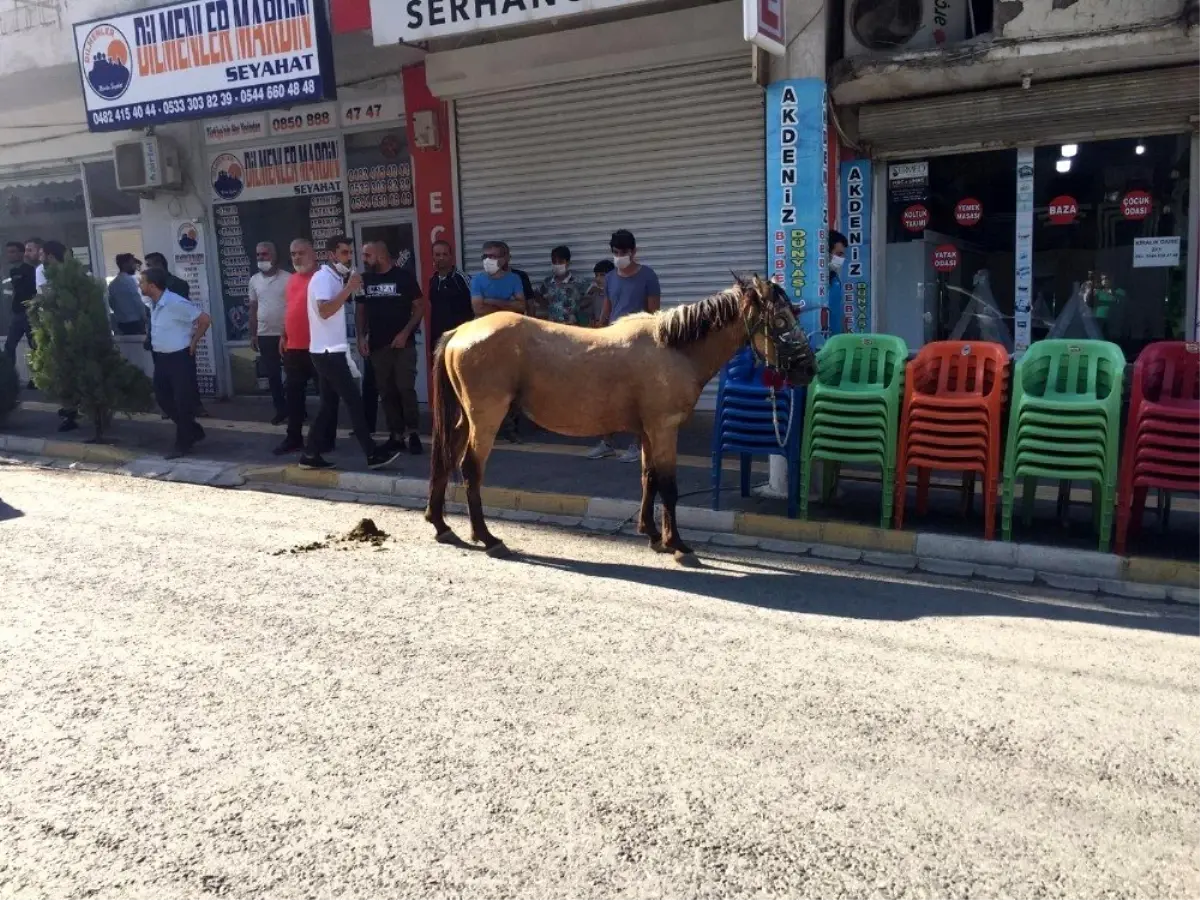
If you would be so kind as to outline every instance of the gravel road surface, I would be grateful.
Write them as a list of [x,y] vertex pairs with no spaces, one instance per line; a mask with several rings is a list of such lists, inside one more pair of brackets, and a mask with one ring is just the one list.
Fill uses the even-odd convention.
[[[396,509],[8,466],[0,476],[0,898],[89,898],[662,897],[1198,897],[1199,748],[1197,610],[1156,604],[1103,605],[1028,588],[1000,591],[790,563],[786,557],[708,552],[704,570],[686,570],[630,541],[495,522],[520,559],[496,562],[475,551],[437,546],[417,513]],[[379,549],[363,543],[287,552],[347,531],[365,514],[393,536]]]

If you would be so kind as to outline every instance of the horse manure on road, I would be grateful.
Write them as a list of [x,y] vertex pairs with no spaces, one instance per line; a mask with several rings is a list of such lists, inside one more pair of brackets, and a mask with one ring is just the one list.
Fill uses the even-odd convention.
[[277,556],[310,552],[327,549],[336,544],[338,550],[350,550],[355,545],[371,545],[377,550],[383,550],[385,542],[389,539],[389,535],[378,527],[372,518],[362,518],[356,526],[343,535],[328,535],[326,540],[298,545],[288,550],[275,551],[272,555]]

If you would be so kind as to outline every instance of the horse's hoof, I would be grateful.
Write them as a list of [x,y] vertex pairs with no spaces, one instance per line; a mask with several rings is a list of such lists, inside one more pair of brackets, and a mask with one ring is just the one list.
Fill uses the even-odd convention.
[[695,553],[690,551],[686,552],[680,552],[676,551],[674,555],[675,561],[681,566],[687,568],[701,568],[701,563]]
[[657,540],[651,540],[650,545],[649,544],[651,550],[657,553],[667,553],[672,551],[663,545],[661,537]]
[[511,557],[511,552],[503,542],[499,542],[486,548],[485,552],[488,557],[495,559],[506,559]]
[[435,538],[436,542],[440,544],[458,544],[458,539],[453,530],[448,529],[438,533]]

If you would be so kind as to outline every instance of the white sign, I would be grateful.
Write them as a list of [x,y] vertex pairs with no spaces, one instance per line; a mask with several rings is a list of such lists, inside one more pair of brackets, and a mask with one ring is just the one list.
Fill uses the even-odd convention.
[[580,14],[642,4],[648,0],[406,0],[371,0],[371,24],[375,45],[382,46],[403,42],[416,42],[458,34],[488,31],[496,29],[545,21],[559,20]]
[[1034,152],[1032,148],[1020,148],[1017,152],[1017,160],[1015,260],[1014,264],[1015,286],[1013,348],[1015,353],[1023,353],[1031,343],[1033,224]]
[[341,102],[341,120],[344,127],[353,127],[377,124],[384,127],[404,123],[404,105],[402,95],[398,94],[392,96],[367,99],[358,99]]
[[333,137],[278,144],[259,148],[223,151],[210,156],[209,167],[212,199],[213,203],[242,202],[282,197],[342,192],[344,175],[340,139]]
[[743,0],[743,13],[744,39],[771,54],[782,56],[786,54],[784,15],[784,0]]
[[918,162],[890,165],[888,169],[889,175],[889,181],[898,181],[914,179],[928,179],[929,173],[929,164],[927,160]]
[[1180,265],[1181,247],[1181,237],[1173,237],[1135,238],[1133,250],[1133,268],[1139,268],[1172,267]]
[[338,107],[336,103],[325,103],[319,105],[295,107],[291,109],[275,111],[269,114],[268,119],[270,135],[274,137],[285,137],[291,135],[330,130],[337,127],[338,119]]
[[267,133],[266,116],[261,113],[253,113],[244,115],[225,117],[204,122],[204,138],[206,144],[222,144],[252,141],[265,137]]
[[[202,224],[191,220],[175,220],[171,225],[174,238],[172,257],[172,271],[180,278],[188,282],[191,302],[203,312],[211,315],[210,299],[206,262],[206,249]],[[203,395],[216,396],[216,371],[211,328],[198,345],[196,353],[196,369],[199,392]]]
[[324,16],[324,3],[300,0],[188,0],[73,25],[74,39],[83,86],[88,128],[93,131],[124,130],[152,124],[230,114],[234,112],[322,101],[336,96],[330,38]]

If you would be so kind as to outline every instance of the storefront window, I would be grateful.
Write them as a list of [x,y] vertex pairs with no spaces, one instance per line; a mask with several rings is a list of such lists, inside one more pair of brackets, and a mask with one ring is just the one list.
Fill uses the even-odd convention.
[[411,161],[405,133],[402,127],[348,135],[346,136],[347,178],[350,195],[350,213],[358,213],[411,208],[414,204]]
[[119,190],[116,183],[116,172],[112,160],[84,163],[90,213],[93,218],[102,218],[140,215],[140,198],[135,194]]
[[887,207],[885,269],[886,298],[880,313],[886,332],[902,336],[913,350],[934,340],[991,340],[1013,347],[1015,189],[1016,151],[997,151],[889,163],[887,170]]
[[1119,344],[1132,360],[1148,342],[1185,337],[1187,231],[1190,160],[1189,136],[1156,137],[1040,147],[1034,153],[1035,212],[1033,230],[1032,339],[1051,337],[1105,338]]

